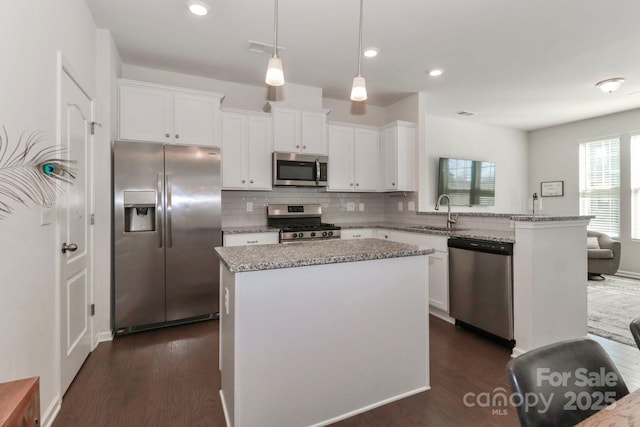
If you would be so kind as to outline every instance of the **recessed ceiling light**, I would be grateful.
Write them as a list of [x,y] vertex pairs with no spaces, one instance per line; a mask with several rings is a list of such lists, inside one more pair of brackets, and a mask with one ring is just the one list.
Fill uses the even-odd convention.
[[457,113],[457,114],[461,116],[473,116],[477,114],[477,113],[469,111],[461,111]]
[[440,69],[433,69],[429,71],[429,75],[433,77],[437,77],[443,74],[444,70]]
[[186,2],[186,5],[191,13],[192,13],[199,16],[204,16],[208,14],[209,10],[209,6],[205,2],[198,0],[190,0]]
[[598,82],[595,86],[599,88],[604,92],[612,93],[620,88],[625,81],[625,79],[620,77],[621,78],[614,78],[605,80]]
[[379,49],[375,47],[370,47],[363,50],[363,56],[367,58],[372,58],[376,57],[379,53]]

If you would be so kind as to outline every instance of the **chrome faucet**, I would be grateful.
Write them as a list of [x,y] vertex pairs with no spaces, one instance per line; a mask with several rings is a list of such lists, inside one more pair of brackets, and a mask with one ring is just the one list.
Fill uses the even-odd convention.
[[442,199],[445,198],[447,199],[447,224],[446,228],[450,230],[452,230],[457,221],[457,214],[455,219],[451,217],[451,202],[449,194],[443,193],[438,198],[435,206],[435,210],[439,210]]

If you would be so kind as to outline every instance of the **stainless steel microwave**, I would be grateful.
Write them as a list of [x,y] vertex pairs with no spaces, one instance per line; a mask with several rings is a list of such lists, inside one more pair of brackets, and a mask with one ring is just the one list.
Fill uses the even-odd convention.
[[273,152],[273,185],[278,186],[328,186],[327,175],[328,157],[326,156],[291,153],[285,153]]

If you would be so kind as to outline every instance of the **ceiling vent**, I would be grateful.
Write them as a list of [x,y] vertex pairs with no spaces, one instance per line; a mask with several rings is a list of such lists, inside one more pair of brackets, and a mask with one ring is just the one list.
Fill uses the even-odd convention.
[[[267,54],[271,56],[273,55],[273,45],[249,40],[249,45],[248,50],[251,52],[261,54]],[[278,48],[278,55],[282,52],[284,48],[280,46]]]
[[461,111],[457,113],[457,114],[461,116],[473,116],[477,114],[478,113],[467,111]]

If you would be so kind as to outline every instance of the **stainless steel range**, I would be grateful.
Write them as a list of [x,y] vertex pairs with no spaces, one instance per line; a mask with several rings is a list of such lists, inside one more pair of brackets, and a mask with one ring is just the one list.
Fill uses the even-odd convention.
[[340,227],[334,224],[322,223],[321,218],[322,210],[320,204],[289,205],[285,204],[268,205],[267,211],[268,217],[267,222],[269,226],[280,228],[280,242],[285,243],[336,239],[340,239]]

